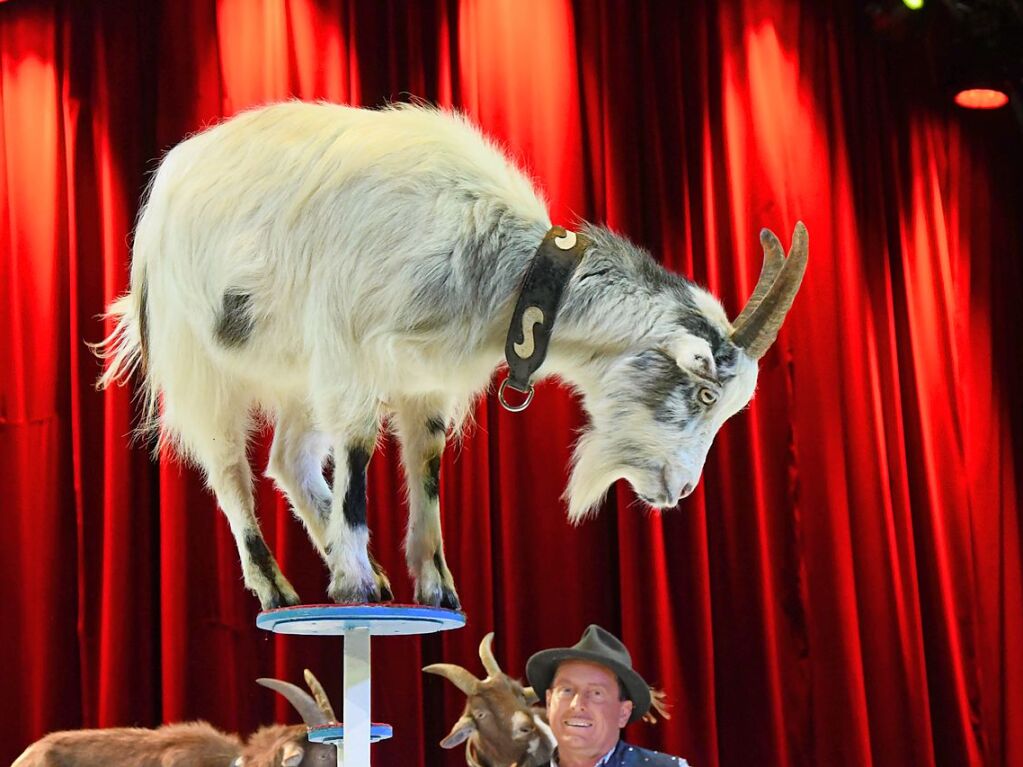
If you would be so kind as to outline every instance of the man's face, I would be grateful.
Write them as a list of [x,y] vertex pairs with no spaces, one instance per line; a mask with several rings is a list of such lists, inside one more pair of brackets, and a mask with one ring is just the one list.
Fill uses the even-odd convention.
[[615,675],[609,668],[594,663],[573,660],[563,662],[558,666],[552,683],[546,694],[547,711],[551,728],[558,743],[559,761],[565,762],[600,758],[614,746],[619,737],[619,730],[627,723],[633,708],[632,701],[619,699],[619,685]]

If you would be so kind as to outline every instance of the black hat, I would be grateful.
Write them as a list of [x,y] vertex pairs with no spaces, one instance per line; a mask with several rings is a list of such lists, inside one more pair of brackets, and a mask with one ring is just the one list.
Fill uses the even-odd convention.
[[619,639],[598,625],[592,624],[584,632],[578,643],[569,648],[555,648],[537,652],[528,659],[526,666],[526,675],[540,701],[545,699],[546,692],[551,684],[558,665],[568,660],[582,660],[605,666],[614,672],[623,686],[625,694],[634,704],[629,723],[638,720],[649,710],[651,703],[650,687],[637,672],[633,671],[631,657],[627,649]]

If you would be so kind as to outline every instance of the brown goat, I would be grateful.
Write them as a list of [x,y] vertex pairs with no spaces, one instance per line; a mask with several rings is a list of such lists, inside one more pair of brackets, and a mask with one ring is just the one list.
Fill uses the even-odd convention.
[[317,765],[337,767],[336,746],[310,743],[307,738],[307,727],[334,722],[336,718],[319,682],[307,669],[304,676],[313,696],[290,683],[272,679],[258,679],[259,683],[284,695],[304,719],[304,725],[272,725],[261,728],[243,744],[239,736],[221,732],[205,722],[170,724],[154,729],[138,728],[115,728],[65,731],[51,733],[29,746],[11,767],[163,767],[311,767]]
[[481,680],[461,666],[443,663],[426,666],[423,671],[445,677],[468,697],[464,712],[440,745],[448,750],[466,741],[466,762],[473,767],[531,767],[547,763],[553,754],[555,742],[543,709],[533,706],[537,699],[531,688],[524,687],[502,671],[492,653],[493,631],[483,638],[478,653],[489,676]]

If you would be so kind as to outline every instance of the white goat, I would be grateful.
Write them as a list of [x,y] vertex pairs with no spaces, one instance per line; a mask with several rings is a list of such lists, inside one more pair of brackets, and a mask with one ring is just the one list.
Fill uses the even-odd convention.
[[[606,229],[585,225],[578,235],[552,226],[543,200],[525,176],[469,122],[458,115],[414,106],[372,111],[335,105],[291,102],[248,111],[184,141],[168,152],[155,176],[135,232],[130,291],[109,309],[118,324],[98,350],[110,360],[100,386],[124,379],[139,365],[146,375],[146,428],[159,429],[160,441],[201,466],[235,534],[246,583],[266,609],[300,601],[265,545],[255,514],[246,442],[258,414],[273,422],[275,432],[267,474],[283,489],[330,570],[329,597],[341,603],[391,599],[388,578],[369,554],[364,475],[384,420],[400,439],[409,503],[406,557],[420,603],[458,608],[457,592],[444,558],[438,507],[438,474],[446,433],[457,427],[499,364],[525,273],[534,273],[541,291],[556,290],[546,316],[534,305],[519,314],[506,348],[534,360],[534,341],[550,339],[549,359],[539,376],[557,375],[579,390],[591,424],[578,443],[567,497],[569,517],[576,522],[595,510],[613,481],[624,477],[652,507],[672,507],[695,487],[715,432],[754,394],[758,359],[773,341],[802,277],[806,261],[806,229],[798,223],[788,259],[774,234],[762,232],[765,260],[760,282],[734,327],[713,295],[659,266],[648,254]],[[553,242],[579,262],[560,286],[546,279],[539,252]],[[333,489],[325,481],[321,467],[333,447]]]
[[48,734],[28,747],[11,767],[187,767],[334,767],[337,763],[337,748],[332,745],[308,742],[307,727],[332,723],[337,719],[320,683],[307,669],[304,676],[314,696],[289,683],[273,679],[258,679],[259,683],[279,692],[289,700],[303,718],[304,725],[270,725],[262,727],[243,744],[238,735],[223,733],[205,722],[169,724],[158,728],[113,728],[59,731]]

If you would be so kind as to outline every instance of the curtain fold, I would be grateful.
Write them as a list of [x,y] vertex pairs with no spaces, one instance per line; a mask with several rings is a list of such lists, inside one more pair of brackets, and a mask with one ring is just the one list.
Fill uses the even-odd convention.
[[[585,0],[358,2],[347,0],[190,0],[174,3],[19,0],[0,5],[0,481],[0,575],[7,586],[0,689],[19,703],[0,722],[0,764],[49,730],[203,719],[244,734],[269,721],[296,721],[287,704],[253,683],[260,675],[298,681],[311,667],[339,704],[340,640],[265,635],[253,626],[258,602],[243,589],[233,538],[198,472],[129,439],[135,415],[131,388],[94,391],[99,366],[88,347],[111,330],[100,314],[127,285],[131,230],[143,190],[163,151],[197,130],[251,106],[292,97],[373,106],[414,97],[463,111],[504,147],[547,193],[554,222],[604,222],[719,295],[730,316],[737,315],[760,273],[759,229],[770,226],[787,243],[797,219],[809,227],[811,265],[779,340],[763,359],[757,397],[719,433],[697,492],[672,512],[652,516],[623,485],[613,489],[598,517],[572,528],[562,500],[574,440],[586,417],[568,386],[545,381],[526,414],[508,414],[489,395],[475,406],[472,429],[445,450],[440,491],[446,553],[468,617],[466,629],[438,636],[375,641],[373,719],[393,724],[396,737],[373,747],[376,764],[463,764],[464,757],[436,745],[461,713],[461,693],[419,669],[442,659],[482,673],[476,647],[490,629],[504,670],[519,676],[533,651],[573,644],[589,622],[621,634],[642,674],[674,703],[670,722],[630,725],[628,739],[707,765],[1011,765],[1023,763],[1023,543],[1019,512],[1023,371],[1019,358],[1023,179],[1019,130],[1007,114],[965,114],[943,104],[924,62],[908,66],[873,38],[855,2],[827,6],[799,0],[627,4]],[[250,449],[262,528],[285,573],[308,603],[325,600],[326,570],[264,471],[271,436],[265,429]],[[369,470],[371,544],[402,602],[413,599],[402,550],[405,525],[398,445],[386,437]]]

